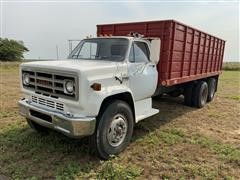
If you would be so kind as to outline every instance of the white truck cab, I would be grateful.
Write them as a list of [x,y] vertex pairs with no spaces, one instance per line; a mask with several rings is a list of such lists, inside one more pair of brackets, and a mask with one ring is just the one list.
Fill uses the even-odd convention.
[[68,136],[76,138],[86,136],[90,136],[91,142],[98,155],[102,158],[106,159],[112,154],[118,154],[128,145],[132,136],[133,128],[134,124],[141,120],[158,113],[157,109],[152,108],[152,96],[157,89],[158,73],[156,67],[159,59],[160,51],[160,39],[156,38],[151,38],[145,39],[138,36],[112,36],[106,37],[88,38],[81,41],[72,52],[66,60],[48,61],[41,61],[25,63],[20,65],[21,89],[25,97],[19,101],[19,108],[20,114],[26,117],[28,124],[34,129],[40,132],[46,131],[49,128],[57,130]]

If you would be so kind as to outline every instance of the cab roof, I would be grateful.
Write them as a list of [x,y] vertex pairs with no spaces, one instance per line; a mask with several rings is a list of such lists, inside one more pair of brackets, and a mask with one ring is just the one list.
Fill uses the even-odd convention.
[[100,36],[96,37],[88,37],[84,39],[100,39],[113,38],[115,39],[120,38],[129,39],[133,39],[136,37],[126,36]]

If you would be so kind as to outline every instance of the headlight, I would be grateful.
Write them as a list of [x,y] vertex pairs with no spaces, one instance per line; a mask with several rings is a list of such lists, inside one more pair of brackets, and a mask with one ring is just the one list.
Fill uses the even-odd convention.
[[74,89],[74,86],[73,81],[69,80],[66,80],[65,83],[65,88],[66,92],[70,94],[73,93]]
[[25,73],[23,75],[23,84],[25,85],[29,85],[30,81],[30,79],[29,74]]

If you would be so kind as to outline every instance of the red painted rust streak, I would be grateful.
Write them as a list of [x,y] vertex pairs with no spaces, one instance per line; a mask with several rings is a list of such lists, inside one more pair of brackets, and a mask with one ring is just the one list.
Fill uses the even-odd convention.
[[199,39],[198,44],[197,55],[197,59],[195,67],[195,74],[197,74],[198,65],[199,57],[200,52],[199,54],[201,43],[201,34],[203,33],[199,32]]
[[192,37],[192,42],[190,56],[189,68],[189,72],[188,74],[190,77],[191,73],[191,67],[193,55],[194,42],[195,36],[195,31],[193,28]]
[[212,72],[206,73],[195,75],[183,77],[173,79],[167,80],[166,81],[166,85],[164,86],[170,86],[176,84],[183,83],[196,80],[209,77],[212,76],[218,75],[222,72],[220,71],[215,71],[217,72]]
[[183,77],[184,66],[185,58],[186,51],[187,39],[188,31],[188,27],[186,27],[185,35],[184,38],[184,42],[183,53],[181,65],[181,75],[179,76]]
[[144,28],[145,32],[145,36],[148,36],[148,32],[147,34],[148,30],[147,32],[148,26],[147,22],[146,24],[145,22],[145,30]]
[[[159,61],[160,63],[159,62],[157,66],[158,66],[157,70],[158,69],[158,78],[159,78],[158,83],[161,82],[162,79],[160,75],[162,72],[163,62],[160,58],[162,56],[159,56]],[[163,23],[162,38],[159,39],[162,41],[163,41],[165,37],[166,34],[163,33],[165,29],[166,23],[166,22]],[[164,50],[163,46],[161,47],[160,48],[160,54],[163,54]],[[159,77],[160,76],[160,79]]]
[[207,40],[207,34],[205,34],[204,44],[203,53],[202,59],[201,70],[201,74],[203,71],[203,67],[205,55],[206,44]]
[[176,23],[172,21],[173,26],[172,37],[171,48],[170,52],[171,50],[170,55],[169,70],[168,76],[170,80],[171,79],[172,67],[173,63],[172,65],[173,59],[172,60],[173,56],[174,49],[173,51],[174,47],[175,36],[176,24]]
[[219,44],[218,55],[216,66],[216,67],[215,71],[219,70],[219,62],[221,58],[220,59],[221,55],[220,56],[221,52],[222,42],[221,44],[222,40],[219,40]]
[[223,59],[224,55],[225,43],[224,41],[223,43],[223,47],[221,60],[220,71],[222,69]]
[[112,35],[116,34],[115,33],[115,25],[112,25]]
[[212,41],[212,37],[210,36],[208,50],[207,57],[207,61],[205,73],[209,72],[208,71],[208,67],[210,56],[210,52]]
[[97,36],[101,36],[99,35],[102,34],[102,26],[98,26],[97,24]]
[[217,46],[215,55],[215,59],[213,69],[212,71],[215,71],[216,69],[216,64],[218,56],[219,50],[219,41],[217,38]]
[[221,50],[220,57],[219,62],[220,60],[218,67],[219,70],[221,70],[221,66],[222,56],[224,49],[224,42],[225,41],[221,40],[222,45]]
[[216,42],[216,38],[214,36],[214,42],[213,46],[212,55],[210,67],[210,73],[212,70],[212,68],[214,56]]
[[217,61],[216,70],[220,70],[219,67],[220,62],[221,58],[221,53],[223,45],[222,42],[224,41],[220,40],[219,41],[220,45],[219,46],[219,50],[218,57]]
[[223,46],[223,42],[224,41],[220,40],[221,44],[221,46],[219,50],[218,64],[217,65],[218,70],[220,70],[220,63],[222,58]]

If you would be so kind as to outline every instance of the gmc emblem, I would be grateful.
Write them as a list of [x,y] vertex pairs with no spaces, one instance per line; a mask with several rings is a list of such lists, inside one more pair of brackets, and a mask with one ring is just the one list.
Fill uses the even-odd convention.
[[37,79],[37,83],[47,86],[51,86],[52,84],[52,83],[46,80],[43,80]]

